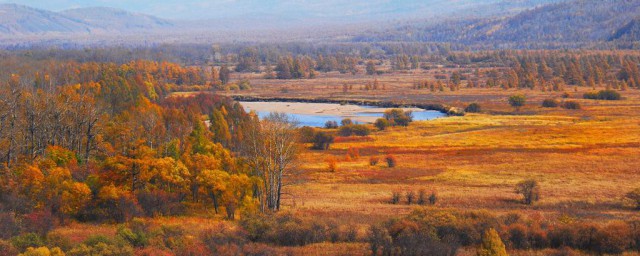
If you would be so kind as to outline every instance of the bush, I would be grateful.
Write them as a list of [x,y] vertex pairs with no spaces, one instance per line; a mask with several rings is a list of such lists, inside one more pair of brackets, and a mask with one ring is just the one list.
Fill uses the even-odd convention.
[[349,126],[354,124],[352,120],[348,118],[341,120],[341,126]]
[[20,251],[24,251],[28,248],[31,247],[38,248],[36,247],[41,247],[45,245],[43,239],[38,235],[34,233],[27,233],[22,235],[14,237],[11,240],[12,245],[17,249]]
[[182,214],[185,210],[181,202],[180,196],[176,194],[166,192],[162,190],[153,190],[149,191],[143,190],[136,193],[138,203],[147,217],[164,216],[168,216]]
[[450,236],[442,237],[430,226],[420,222],[407,219],[401,220],[393,220],[388,222],[381,226],[376,225],[372,226],[369,232],[368,239],[373,255],[432,255],[437,256],[454,255],[460,245],[455,239]]
[[559,225],[550,229],[548,233],[548,237],[549,241],[551,247],[557,248],[568,247],[574,247],[574,249],[576,245],[577,235],[576,229],[571,227],[567,225]]
[[369,128],[365,125],[349,125],[340,127],[338,132],[340,136],[348,137],[353,135],[360,136],[366,136],[370,134],[370,132]]
[[358,238],[358,230],[356,226],[352,225],[348,225],[346,228],[346,231],[344,231],[343,240],[343,241],[348,242],[352,242],[350,243],[356,242],[356,241]]
[[347,151],[347,158],[354,160],[357,160],[360,156],[360,152],[358,148],[350,147],[349,147]]
[[45,210],[41,211],[35,211],[25,215],[22,221],[23,232],[30,232],[35,233],[41,236],[45,236],[49,231],[53,229],[54,225],[54,219],[50,211]]
[[392,246],[393,240],[389,233],[385,227],[380,225],[373,225],[370,229],[367,239],[369,243],[371,251],[372,251],[372,255],[392,255]]
[[437,202],[437,196],[436,192],[434,192],[432,191],[429,197],[429,202],[431,205],[435,205]]
[[299,139],[300,143],[313,143],[314,138],[316,134],[316,129],[315,129],[312,127],[305,126],[298,129],[299,135]]
[[526,101],[526,97],[523,95],[513,95],[509,97],[508,101],[510,105],[518,110],[523,106],[525,105]]
[[358,136],[368,136],[370,133],[370,129],[365,125],[353,125],[353,133]]
[[18,255],[19,251],[9,242],[4,240],[0,240],[0,256],[13,256]]
[[567,109],[576,110],[581,109],[581,105],[577,102],[573,101],[567,101],[563,104],[563,108]]
[[634,203],[637,210],[640,210],[640,188],[638,188],[630,192],[625,195],[625,198],[630,199]]
[[325,160],[327,162],[328,168],[330,172],[334,172],[337,171],[337,161],[335,157],[329,157],[329,158]]
[[397,161],[394,155],[388,154],[385,158],[386,163],[387,161],[387,166],[390,168],[392,168],[396,166]]
[[374,124],[377,129],[381,131],[386,129],[386,128],[390,126],[390,124],[388,120],[383,118],[380,118],[376,120]]
[[139,223],[132,225],[132,228],[129,228],[122,225],[118,227],[117,233],[117,237],[125,241],[134,247],[145,247],[149,242],[149,238],[145,229],[145,227],[141,227],[145,224]]
[[530,205],[539,200],[539,189],[538,182],[534,180],[531,179],[519,182],[516,186],[515,192],[519,194],[523,195],[523,202],[528,205]]
[[60,248],[64,251],[68,251],[72,249],[73,247],[72,241],[67,237],[55,231],[54,231],[47,234],[46,239],[46,243],[47,247],[51,248],[55,248],[56,247]]
[[16,219],[15,219],[13,214],[0,212],[0,239],[8,239],[12,237],[17,235],[20,231],[20,227]]
[[245,79],[241,80],[238,84],[239,89],[242,90],[247,90],[251,89],[251,85],[249,80],[248,79]]
[[418,193],[417,204],[422,205],[426,204],[426,199],[427,201],[426,194],[425,190],[421,189]]
[[400,203],[401,193],[396,191],[394,191],[393,193],[392,191],[392,195],[391,202],[393,204],[398,204]]
[[379,160],[380,159],[376,156],[371,156],[369,160],[370,165],[372,166],[376,166],[378,164]]
[[101,256],[123,256],[134,255],[134,251],[132,247],[127,244],[123,241],[116,240],[112,240],[104,236],[99,235],[90,237],[81,244],[75,247],[65,254],[68,256],[103,255]]
[[202,233],[201,238],[204,243],[211,252],[215,255],[242,255],[242,248],[247,242],[246,235],[244,230],[230,227],[224,223],[220,223],[216,228],[207,230]]
[[508,240],[512,247],[518,249],[525,249],[529,248],[529,242],[527,233],[528,233],[527,227],[521,224],[512,224],[508,229]]
[[464,108],[465,112],[474,113],[480,113],[482,110],[480,104],[476,103],[470,103],[465,109]]
[[326,225],[317,221],[309,220],[300,218],[288,213],[284,213],[276,216],[274,228],[269,232],[269,240],[273,243],[284,246],[303,246],[308,244],[326,241],[330,237],[328,234],[328,229]]
[[246,234],[250,241],[270,243],[282,246],[301,246],[309,244],[327,241],[336,235],[332,233],[330,226],[316,219],[308,219],[299,217],[290,213],[283,212],[276,215],[262,215],[262,214],[246,216],[241,220],[240,224],[244,230],[249,231]]
[[59,248],[55,247],[55,248],[50,249],[46,247],[40,247],[36,248],[30,247],[22,254],[19,255],[24,256],[63,256],[65,255],[63,251]]
[[270,230],[274,224],[271,216],[260,214],[252,214],[243,217],[240,221],[240,225],[247,233],[247,238],[253,242],[266,241],[267,239],[266,235]]
[[78,215],[78,219],[82,221],[103,221],[107,220],[122,223],[132,219],[133,217],[140,216],[143,211],[139,205],[135,196],[131,195],[127,192],[123,192],[114,186],[103,186],[100,190],[98,197],[103,194],[115,195],[117,197],[108,197],[100,198],[100,200],[93,205],[84,209]]
[[383,118],[388,120],[391,125],[408,126],[410,122],[414,121],[413,120],[413,115],[411,111],[406,111],[406,112],[401,109],[391,109],[384,112]]
[[324,127],[328,129],[333,129],[338,128],[338,123],[335,121],[334,121],[331,120],[326,122]]
[[542,104],[542,107],[547,108],[554,108],[558,107],[559,104],[557,100],[553,99],[545,99]]
[[583,98],[587,99],[602,100],[619,100],[621,99],[621,95],[617,91],[611,90],[602,90],[598,92],[590,92],[583,94]]
[[414,202],[415,194],[413,191],[409,191],[406,193],[407,203],[410,205]]
[[617,91],[611,90],[603,90],[598,93],[600,99],[607,100],[619,100],[621,99],[621,95]]
[[334,136],[326,132],[317,132],[314,136],[312,142],[313,142],[312,149],[319,150],[327,150],[331,147],[330,146],[334,141]]

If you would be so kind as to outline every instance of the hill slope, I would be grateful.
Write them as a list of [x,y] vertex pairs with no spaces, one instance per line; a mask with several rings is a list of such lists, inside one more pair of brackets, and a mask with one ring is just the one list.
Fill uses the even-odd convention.
[[73,19],[57,13],[28,7],[14,4],[2,4],[0,7],[0,34],[10,35],[33,34],[38,34],[52,32],[71,33],[84,32],[82,33],[92,32],[95,28],[78,20]]
[[557,3],[523,11],[516,15],[506,17],[488,18],[480,18],[461,20],[453,20],[432,25],[418,25],[398,27],[371,35],[363,35],[355,38],[356,41],[410,41],[451,42],[468,44],[489,43],[507,43],[520,45],[534,43],[543,43],[548,44],[559,43],[603,42],[611,39],[630,40],[637,40],[639,36],[623,36],[629,31],[638,26],[631,21],[640,16],[640,1],[603,0],[599,1],[578,0],[567,2]]
[[102,7],[73,9],[61,12],[54,12],[13,4],[0,4],[0,35],[10,36],[11,35],[26,35],[61,34],[93,34],[105,32],[115,32],[122,33],[155,30],[172,28],[176,25],[172,22],[155,17],[147,15],[132,13],[123,10]]
[[142,14],[132,13],[120,9],[101,7],[95,7],[91,8],[83,8],[67,10],[59,13],[73,19],[79,20],[94,27],[107,30],[120,31],[168,28],[173,27],[175,23],[152,16]]

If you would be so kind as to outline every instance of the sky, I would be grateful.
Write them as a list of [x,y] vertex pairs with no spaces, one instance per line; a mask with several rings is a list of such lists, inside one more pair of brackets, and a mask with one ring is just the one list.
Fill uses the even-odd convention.
[[162,18],[188,20],[236,17],[246,14],[264,14],[290,17],[303,16],[309,16],[329,18],[374,13],[374,14],[398,12],[419,8],[423,9],[431,6],[435,8],[450,4],[455,5],[461,3],[494,2],[498,0],[0,0],[0,3],[15,3],[52,11],[58,11],[75,8],[90,7],[112,7],[140,13],[149,14]]

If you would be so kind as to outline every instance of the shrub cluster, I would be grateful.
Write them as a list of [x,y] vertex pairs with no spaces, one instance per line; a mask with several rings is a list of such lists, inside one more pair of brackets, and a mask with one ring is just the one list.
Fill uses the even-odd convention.
[[545,99],[542,104],[542,107],[547,108],[555,108],[559,106],[559,104],[557,100],[553,99]]
[[411,111],[404,111],[401,109],[392,109],[385,111],[382,118],[386,119],[391,126],[408,126],[413,120],[413,115]]
[[384,130],[390,126],[390,124],[389,120],[382,118],[380,118],[375,121],[374,125],[377,129],[381,131]]
[[567,101],[563,103],[562,107],[566,109],[575,110],[581,109],[581,104],[575,101]]
[[295,215],[291,213],[281,213],[274,215],[253,215],[247,216],[240,221],[240,225],[247,235],[247,240],[254,242],[259,242],[284,246],[301,246],[313,243],[324,242],[352,242],[356,241],[358,237],[356,229],[352,226],[340,226],[331,221],[323,221],[316,219],[306,218]]
[[323,132],[319,131],[321,132],[316,132],[314,136],[312,141],[313,145],[312,144],[312,149],[321,150],[328,150],[335,139],[333,135],[327,132]]
[[501,239],[508,248],[526,250],[551,248],[565,250],[569,248],[600,255],[605,254],[619,254],[626,251],[640,249],[640,221],[636,220],[626,221],[614,221],[600,225],[590,223],[578,222],[567,223],[554,221],[544,222],[536,218],[528,219],[519,214],[514,213],[498,216],[486,211],[452,211],[424,208],[415,210],[404,218],[391,220],[379,225],[372,226],[367,237],[374,255],[388,255],[384,252],[396,252],[396,255],[450,255],[460,246],[474,246],[480,244],[484,233],[491,229],[497,230]]
[[324,127],[328,129],[334,129],[339,127],[338,123],[335,121],[330,120],[330,121],[325,122],[325,126]]
[[345,125],[340,127],[337,133],[341,136],[347,137],[352,136],[368,136],[371,132],[369,128],[365,125],[359,124],[348,124],[350,125]]
[[600,90],[602,91],[594,92],[590,92],[583,94],[583,98],[587,99],[602,100],[619,100],[621,99],[621,95],[617,91],[611,90]]
[[[408,191],[404,192],[405,202],[409,205],[415,204],[420,205],[424,205],[428,204],[433,205],[437,203],[437,195],[435,191],[431,191],[428,195],[425,190],[419,190],[417,193],[413,191]],[[402,197],[403,193],[399,191],[392,192],[392,197],[390,202],[393,204],[398,204],[402,203]]]
[[480,113],[482,110],[480,104],[476,103],[472,103],[468,105],[464,110],[469,113]]
[[303,127],[298,129],[299,137],[299,141],[302,143],[312,143],[311,149],[318,150],[328,150],[333,142],[334,144],[335,137],[333,132],[319,130],[311,127]]

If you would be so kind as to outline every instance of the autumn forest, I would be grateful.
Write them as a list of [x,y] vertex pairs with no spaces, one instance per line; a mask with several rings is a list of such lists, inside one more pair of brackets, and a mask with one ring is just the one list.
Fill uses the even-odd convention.
[[[36,43],[36,34],[21,34],[4,26],[16,37],[27,41],[0,40],[0,237],[0,256],[29,255],[440,255],[640,255],[640,53],[637,49],[635,18],[616,31],[617,39],[567,42],[554,35],[535,34],[539,40],[524,44],[502,29],[536,32],[538,27],[521,25],[540,15],[580,15],[561,1],[522,1],[536,4],[508,12],[418,26],[402,24],[377,30],[345,31],[353,40],[332,39],[186,42],[181,43],[122,41],[83,44],[74,33],[64,44],[55,30]],[[600,15],[574,26],[580,29],[615,13],[614,3],[589,4],[585,1],[575,4]],[[307,119],[321,120],[321,125],[303,125]],[[623,23],[626,13],[606,24]],[[598,26],[593,35],[607,30]],[[193,37],[185,32],[176,38]],[[507,2],[500,8],[512,10]]]

